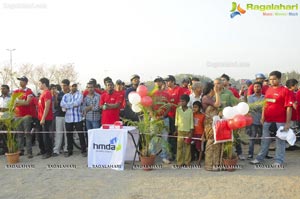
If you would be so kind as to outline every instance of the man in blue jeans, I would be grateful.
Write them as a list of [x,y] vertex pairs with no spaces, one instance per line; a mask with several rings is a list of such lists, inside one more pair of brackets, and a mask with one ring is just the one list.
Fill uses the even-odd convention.
[[[263,138],[261,144],[261,148],[259,153],[256,158],[249,163],[257,164],[264,160],[267,154],[269,148],[270,142],[269,138],[263,139],[266,137],[270,137],[270,133],[269,129],[272,123],[276,123],[277,128],[284,125],[284,131],[288,131],[291,122],[293,99],[291,93],[287,88],[281,85],[281,72],[277,71],[274,71],[269,74],[269,79],[271,86],[266,92],[265,97],[266,103],[263,109],[261,120],[261,122],[263,125],[263,132],[262,136]],[[285,140],[282,140],[276,137],[276,144],[275,159],[274,166],[282,166],[284,162],[285,158]]]
[[[260,106],[256,106],[253,111],[251,110],[250,112],[253,119],[253,122],[251,126],[250,125],[249,134],[250,138],[249,145],[248,159],[252,159],[253,157],[255,140],[256,136],[261,137],[262,129],[261,121],[262,107]],[[262,83],[260,82],[254,82],[253,84],[254,94],[248,96],[248,100],[247,100],[249,104],[252,104],[256,102],[262,101],[264,100],[264,96],[261,91],[262,91]]]
[[83,102],[83,116],[85,117],[86,121],[86,126],[87,130],[91,129],[100,128],[100,117],[101,119],[99,104],[100,99],[100,95],[97,93],[95,93],[95,88],[93,82],[89,82],[87,85],[88,93],[88,95],[84,97]]

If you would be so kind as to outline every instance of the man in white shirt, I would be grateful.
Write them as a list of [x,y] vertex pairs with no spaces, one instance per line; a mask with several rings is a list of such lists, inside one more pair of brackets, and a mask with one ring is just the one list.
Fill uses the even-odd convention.
[[[8,110],[8,104],[10,99],[9,90],[9,86],[7,85],[2,85],[1,88],[0,105],[0,117],[5,117],[5,113],[4,112]],[[0,155],[5,153],[6,151],[7,153],[6,140],[6,134],[0,134]],[[0,128],[0,130],[4,130],[6,129],[5,126],[1,125]]]

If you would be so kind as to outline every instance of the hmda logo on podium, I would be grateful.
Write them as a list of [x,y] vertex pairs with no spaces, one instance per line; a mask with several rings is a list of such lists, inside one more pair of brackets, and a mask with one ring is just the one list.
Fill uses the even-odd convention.
[[106,144],[102,143],[96,144],[98,143],[93,143],[93,149],[99,151],[108,151],[106,152],[115,151],[120,151],[122,149],[122,145],[120,143],[118,138],[117,137],[113,137],[115,138],[110,139],[109,143]]

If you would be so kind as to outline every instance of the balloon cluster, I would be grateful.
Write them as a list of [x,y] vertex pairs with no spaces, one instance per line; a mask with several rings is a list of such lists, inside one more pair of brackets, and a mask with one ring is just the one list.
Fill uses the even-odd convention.
[[231,107],[225,107],[223,110],[223,114],[224,118],[228,120],[227,123],[229,128],[233,130],[245,127],[251,125],[253,121],[253,118],[250,116],[245,115],[249,112],[249,106],[248,104],[244,102],[240,102],[237,106]]
[[151,97],[149,96],[148,95],[148,90],[146,86],[142,85],[139,85],[135,93],[135,91],[130,92],[128,96],[128,99],[129,101],[132,105],[132,110],[137,113],[142,111],[141,106],[148,107],[150,107],[151,106],[153,102]]

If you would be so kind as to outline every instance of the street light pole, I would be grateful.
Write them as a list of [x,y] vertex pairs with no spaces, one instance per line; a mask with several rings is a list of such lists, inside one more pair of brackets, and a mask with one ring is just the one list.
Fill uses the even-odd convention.
[[12,72],[13,74],[12,70],[13,66],[12,65],[12,52],[16,50],[17,49],[5,49],[8,50],[10,53],[10,72],[11,84],[11,88],[10,89],[12,90],[13,83]]

